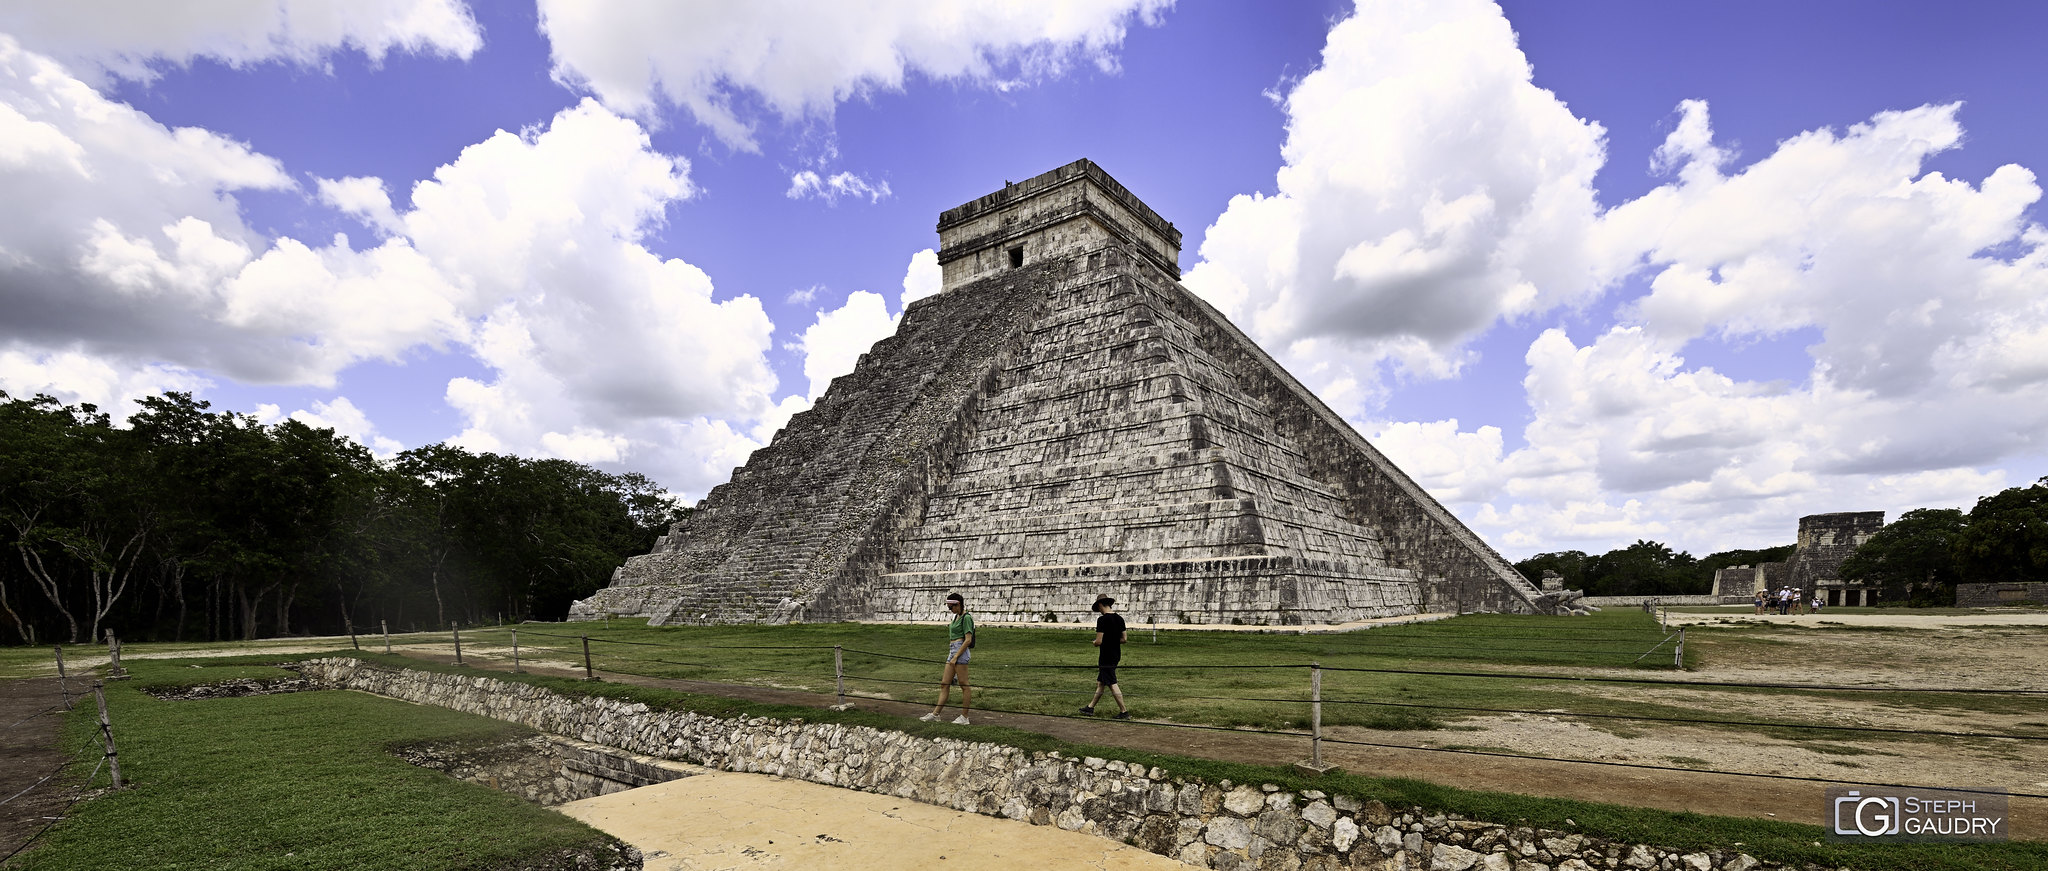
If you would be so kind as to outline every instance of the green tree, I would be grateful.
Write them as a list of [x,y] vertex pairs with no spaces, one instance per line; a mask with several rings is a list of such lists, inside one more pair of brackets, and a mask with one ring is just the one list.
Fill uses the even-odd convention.
[[[145,560],[157,516],[138,491],[134,451],[129,439],[92,405],[64,406],[48,395],[16,401],[0,394],[0,518],[21,568],[16,577],[28,579],[62,620],[72,643],[99,637],[102,622],[121,604]],[[0,604],[25,641],[33,641],[33,624],[14,610],[0,580]]]
[[1685,552],[1675,552],[1668,546],[1658,542],[1639,540],[1633,544],[1586,560],[1584,589],[1589,595],[1622,596],[1684,595],[1708,592],[1699,584],[1695,558]]
[[1917,606],[1953,605],[1959,573],[1955,556],[1956,542],[1968,523],[1960,509],[1914,509],[1903,514],[1871,536],[1839,568],[1840,577],[1848,582],[1881,584],[1883,601],[1903,602]]
[[2048,582],[2048,477],[2044,477],[2031,486],[2010,488],[1999,493],[1981,498],[1970,512],[1967,525],[1956,537],[1954,556],[1961,579],[1974,582]]
[[1561,552],[1541,553],[1514,564],[1516,569],[1532,583],[1540,583],[1545,571],[1554,571],[1564,579],[1564,586],[1568,589],[1584,589],[1585,571],[1588,555],[1582,551],[1570,550]]

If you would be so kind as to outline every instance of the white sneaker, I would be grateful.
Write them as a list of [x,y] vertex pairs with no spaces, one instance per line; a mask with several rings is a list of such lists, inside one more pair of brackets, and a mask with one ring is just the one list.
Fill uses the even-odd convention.
[[970,722],[964,714],[955,718],[951,723],[958,725],[970,725]]
[[940,719],[938,714],[934,712],[928,712],[919,718],[921,721],[930,722],[935,722]]

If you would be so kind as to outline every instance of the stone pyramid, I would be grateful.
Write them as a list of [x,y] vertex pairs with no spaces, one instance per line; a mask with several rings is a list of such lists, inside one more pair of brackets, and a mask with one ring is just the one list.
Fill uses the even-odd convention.
[[658,543],[616,571],[610,586],[572,607],[571,619],[640,614],[654,623],[932,619],[947,591],[960,591],[982,619],[1074,621],[1099,593],[1115,596],[1134,621],[1282,625],[1340,622],[1432,610],[1553,611],[1558,607],[1214,309],[1178,284],[1180,233],[1094,164],[1084,159],[948,210],[939,219],[943,292],[909,305],[895,335],[884,339]]

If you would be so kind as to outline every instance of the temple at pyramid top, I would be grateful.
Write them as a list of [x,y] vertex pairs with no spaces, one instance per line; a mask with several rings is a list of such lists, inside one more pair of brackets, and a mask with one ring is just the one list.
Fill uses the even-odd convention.
[[611,585],[572,607],[572,619],[644,614],[652,624],[860,619],[921,620],[941,617],[946,593],[960,592],[983,620],[1084,620],[1096,595],[1112,595],[1136,622],[1268,624],[1336,623],[1429,610],[1556,611],[1564,594],[1543,594],[1218,312],[1179,284],[1179,232],[1092,162],[1081,160],[949,209],[939,220],[944,291],[909,305],[895,334],[883,339],[657,543],[616,571]]
[[1181,233],[1090,160],[1082,159],[942,212],[937,227],[940,239],[938,259],[943,271],[943,290],[950,290],[1010,269],[1101,247],[1107,242],[1119,242],[1178,280]]

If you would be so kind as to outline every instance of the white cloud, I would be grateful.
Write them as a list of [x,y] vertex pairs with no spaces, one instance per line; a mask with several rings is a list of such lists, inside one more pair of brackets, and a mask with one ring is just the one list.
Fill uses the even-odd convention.
[[104,73],[135,80],[153,80],[158,63],[185,64],[202,57],[237,67],[274,60],[315,67],[335,50],[354,49],[377,62],[394,50],[468,59],[482,46],[482,34],[462,0],[232,0],[204,3],[125,2],[121,0],[65,0],[61,2],[13,2],[0,4],[0,32],[10,33],[33,50],[93,77]]
[[541,28],[551,43],[556,78],[589,90],[615,110],[647,115],[660,100],[685,108],[729,144],[751,149],[754,121],[740,105],[755,100],[785,120],[828,115],[836,102],[873,91],[899,89],[910,74],[996,86],[1058,73],[1077,62],[1113,69],[1113,54],[1133,20],[1152,24],[1172,0],[1043,0],[1039,2],[958,3],[947,0],[862,0],[804,5],[785,0],[733,3],[699,0],[673,3],[595,4],[564,0],[541,0]]
[[1286,93],[1287,135],[1275,194],[1236,196],[1207,232],[1188,283],[1269,347],[1320,392],[1351,397],[1339,410],[1359,414],[1383,392],[1381,366],[1423,378],[1451,377],[1471,359],[1463,344],[1498,321],[1591,299],[1613,268],[1591,242],[1597,208],[1591,184],[1604,158],[1602,128],[1574,116],[1553,94],[1532,84],[1531,70],[1499,8],[1479,0],[1364,3],[1331,30],[1319,65]]
[[315,401],[311,409],[296,410],[288,415],[281,415],[279,407],[271,404],[261,405],[255,415],[260,422],[273,423],[286,417],[316,429],[329,429],[366,447],[379,459],[388,459],[405,450],[404,445],[379,433],[375,424],[345,396],[337,396],[333,401]]
[[408,237],[444,272],[462,277],[496,305],[468,339],[473,354],[494,369],[494,380],[456,379],[446,395],[468,423],[459,441],[479,449],[546,454],[592,462],[622,462],[697,494],[723,479],[701,477],[693,451],[730,455],[736,434],[709,422],[758,420],[774,413],[776,380],[764,357],[773,328],[758,300],[750,296],[714,301],[711,278],[690,263],[654,255],[639,240],[662,219],[667,207],[692,195],[686,162],[654,151],[640,126],[589,101],[558,114],[546,128],[519,135],[502,133],[471,147],[412,191],[413,210],[399,217]]
[[791,176],[791,184],[784,196],[792,199],[818,198],[835,204],[840,197],[865,198],[873,203],[892,194],[887,181],[870,182],[850,172],[840,172],[826,177],[813,170],[801,170]]
[[337,210],[355,217],[369,227],[383,234],[389,235],[400,231],[399,222],[382,179],[367,177],[348,177],[341,179],[315,178],[316,186],[322,202]]
[[[765,359],[773,326],[752,296],[715,301],[710,277],[684,261],[656,256],[641,241],[693,192],[687,162],[655,152],[641,126],[588,100],[521,134],[502,132],[469,147],[414,188],[402,209],[376,178],[314,179],[319,201],[363,220],[386,238],[362,250],[338,235],[323,245],[263,236],[243,224],[235,191],[296,188],[279,162],[206,130],[166,128],[128,106],[107,100],[57,65],[0,36],[0,126],[28,134],[0,149],[0,189],[9,201],[44,204],[0,215],[0,388],[28,393],[52,381],[77,383],[76,396],[126,396],[188,386],[202,370],[247,382],[332,385],[340,371],[367,358],[400,360],[409,349],[463,347],[493,370],[486,378],[452,383],[447,397],[465,415],[464,444],[605,463],[629,463],[674,486],[700,493],[723,478],[702,477],[704,457],[744,456],[754,431],[793,412],[772,398],[777,382]],[[343,424],[344,405],[309,413]]]
[[[1650,292],[1624,309],[1634,322],[1615,325],[1580,346],[1558,328],[1544,332],[1528,349],[1526,445],[1501,459],[1506,479],[1475,520],[1519,551],[1612,547],[1637,538],[1661,538],[1699,553],[1789,541],[1797,516],[1819,512],[1969,505],[1978,496],[2039,476],[2038,469],[2007,467],[2048,451],[2048,236],[2025,215],[2041,194],[2030,170],[2004,165],[1976,185],[1923,170],[1927,158],[1964,140],[1954,105],[1885,112],[1842,132],[1815,130],[1785,140],[1772,154],[1737,170],[1714,142],[1705,104],[1692,102],[1657,157],[1674,180],[1605,214],[1598,230],[1610,250],[1635,251],[1653,275]],[[1818,332],[1808,371],[1780,381],[1740,380],[1686,359],[1689,348],[1776,336],[1794,329]],[[1396,434],[1390,453],[1426,458],[1467,450],[1485,435],[1429,424]],[[1460,480],[1422,473],[1425,482],[1463,497]]]
[[815,322],[803,332],[799,345],[804,355],[804,369],[808,382],[808,400],[813,403],[826,391],[832,379],[853,371],[858,358],[869,350],[875,342],[892,334],[901,315],[891,316],[882,295],[866,291],[855,291],[839,309],[820,312]]
[[172,391],[197,392],[211,385],[208,380],[186,369],[160,364],[134,365],[73,349],[36,353],[20,349],[0,349],[0,390],[19,399],[47,393],[65,404],[91,403],[120,421],[139,410],[136,398]]
[[935,250],[927,248],[913,255],[907,267],[899,300],[899,312],[915,301],[939,293],[943,286],[943,272],[938,262]]

